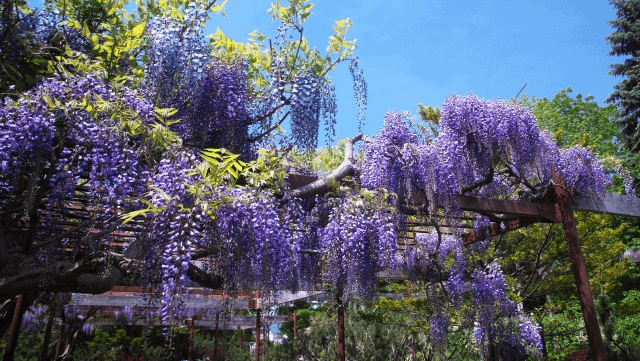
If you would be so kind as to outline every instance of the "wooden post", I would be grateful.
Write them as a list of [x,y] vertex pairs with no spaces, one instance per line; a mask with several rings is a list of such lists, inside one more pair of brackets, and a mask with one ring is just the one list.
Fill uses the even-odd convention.
[[554,184],[557,210],[561,217],[573,270],[586,329],[592,355],[594,361],[605,361],[607,360],[591,291],[585,262],[579,239],[575,221],[570,203],[569,195],[565,188],[561,179],[555,173],[553,178]]
[[219,311],[218,309],[216,313],[215,332],[214,352],[214,361],[218,361],[218,345],[219,325]]
[[295,308],[293,312],[294,312],[293,317],[294,315],[293,322],[293,337],[296,338],[297,336],[297,311]]
[[14,357],[16,347],[20,329],[20,325],[22,321],[23,312],[24,304],[26,304],[24,301],[24,295],[20,293],[17,298],[12,321],[9,332],[4,356],[4,361],[12,361]]
[[238,326],[238,329],[240,333],[239,348],[242,349],[243,347],[243,336],[242,327],[240,326]]
[[66,354],[64,353],[71,354],[70,345],[72,341],[72,337],[76,329],[77,315],[74,315],[74,319],[73,317],[68,324],[69,329],[66,333],[64,348],[62,352],[64,354]]
[[259,356],[260,356],[259,352],[260,348],[260,332],[261,328],[260,315],[260,310],[258,307],[256,310],[256,333],[255,344],[256,342],[255,349],[255,361],[259,361]]
[[264,332],[262,344],[262,354],[263,360],[266,360],[266,349],[268,342],[268,338],[267,327],[265,323],[264,326]]
[[188,359],[189,361],[193,361],[193,340],[194,326],[194,322],[193,318],[189,320],[187,320],[187,323],[190,328],[189,348]]
[[339,302],[338,311],[338,361],[345,361],[346,356],[345,353],[345,346],[344,331],[345,333],[344,324],[344,306]]
[[46,327],[45,332],[44,338],[39,358],[39,361],[46,361],[48,354],[48,349],[51,337],[54,319],[58,303],[55,298],[50,306],[48,319]]
[[56,345],[54,359],[57,359],[60,353],[60,348],[62,340],[62,336],[64,331],[64,325],[63,323],[60,327],[60,331],[58,339]]

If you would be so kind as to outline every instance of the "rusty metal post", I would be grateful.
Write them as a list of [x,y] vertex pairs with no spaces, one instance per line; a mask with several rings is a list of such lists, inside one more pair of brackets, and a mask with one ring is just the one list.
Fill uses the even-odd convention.
[[243,347],[243,338],[242,327],[240,326],[238,326],[239,334],[240,332],[239,348],[242,349]]
[[339,304],[338,309],[338,361],[345,361],[346,356],[345,353],[345,337],[344,332],[345,334],[344,319],[344,305]]
[[415,344],[415,341],[414,344],[412,346],[412,359],[414,359],[414,361],[417,357],[417,352]]
[[218,346],[219,326],[219,311],[218,309],[216,313],[215,332],[214,352],[214,361],[218,361]]
[[594,361],[607,361],[605,352],[589,282],[586,266],[579,239],[575,221],[570,204],[569,194],[564,187],[561,179],[554,173],[554,184],[557,210],[561,217],[573,270],[586,329],[587,335],[591,350],[592,356]]
[[259,355],[260,347],[260,332],[261,328],[260,315],[260,310],[258,307],[256,310],[256,333],[255,344],[256,342],[255,349],[255,361],[259,361],[259,359],[260,353]]
[[20,329],[20,325],[22,321],[23,310],[24,306],[24,295],[20,293],[17,298],[13,317],[8,336],[4,357],[4,361],[9,361],[13,360],[14,356]]
[[293,337],[296,338],[297,336],[297,311],[298,310],[294,309],[293,320]]

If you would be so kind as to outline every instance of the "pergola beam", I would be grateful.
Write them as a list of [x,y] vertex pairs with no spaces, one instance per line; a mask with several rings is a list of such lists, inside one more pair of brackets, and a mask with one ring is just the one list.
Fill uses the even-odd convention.
[[619,216],[623,216],[640,218],[640,201],[636,198],[631,198],[625,195],[610,193],[604,193],[600,198],[590,197],[576,197],[575,201],[571,203],[571,208],[575,211],[585,211],[608,214]]
[[543,220],[556,223],[560,221],[554,204],[544,203],[536,203],[521,201],[505,200],[491,199],[467,196],[458,195],[456,199],[461,210],[466,211],[470,211],[480,213],[486,213],[488,212],[498,214],[517,216],[534,217]]
[[[85,322],[94,326],[121,326],[125,325],[142,326],[166,326],[158,319],[147,320],[139,319],[134,319],[130,321],[122,318],[118,319],[110,317],[108,318],[90,318]],[[234,315],[235,316],[223,315],[219,315],[219,328],[222,330],[237,330],[239,326],[242,329],[251,329],[256,327],[256,316]],[[286,322],[293,322],[293,316],[275,316],[265,315],[261,317],[262,321],[268,324],[280,324]],[[195,319],[193,324],[195,328],[216,329],[216,319]]]

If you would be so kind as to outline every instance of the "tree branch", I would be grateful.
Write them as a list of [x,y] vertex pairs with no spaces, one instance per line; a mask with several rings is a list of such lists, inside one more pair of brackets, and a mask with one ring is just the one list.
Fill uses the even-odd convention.
[[187,271],[187,276],[193,281],[205,287],[213,289],[218,289],[222,288],[224,281],[222,277],[208,273],[202,270],[196,266],[191,262]]
[[[10,272],[11,270],[3,269],[3,273],[9,271],[9,275],[0,277],[0,299],[10,298],[20,294],[37,292],[41,291],[50,292],[74,292],[101,293],[106,291],[99,286],[105,282],[93,284],[94,281],[113,279],[113,275],[108,272],[98,275],[93,275],[97,278],[89,280],[86,277],[82,279],[80,277],[88,273],[96,272],[98,268],[101,264],[99,258],[93,257],[89,257],[73,263],[69,262],[60,261],[48,264],[38,264],[33,257],[25,258],[21,263],[16,265],[19,272]],[[91,280],[91,284],[86,282]]]
[[290,111],[287,111],[278,122],[274,124],[269,128],[262,133],[247,139],[248,142],[254,142],[269,134],[284,122],[284,121],[290,113]]
[[493,182],[494,176],[494,172],[495,174],[493,163],[490,167],[489,172],[483,179],[479,181],[472,185],[462,188],[462,189],[460,194],[464,194],[482,186],[489,184]]
[[338,181],[353,173],[355,169],[353,162],[354,144],[363,138],[363,134],[361,133],[352,139],[348,139],[345,145],[345,156],[343,162],[332,172],[329,175],[322,177],[315,181],[307,185],[295,189],[290,192],[293,197],[306,198],[316,195],[327,189],[330,181]]

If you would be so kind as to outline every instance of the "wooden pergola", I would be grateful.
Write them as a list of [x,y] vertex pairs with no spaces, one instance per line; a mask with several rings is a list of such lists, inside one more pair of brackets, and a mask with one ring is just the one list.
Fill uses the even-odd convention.
[[[593,360],[598,361],[606,361],[606,356],[595,309],[584,258],[577,230],[573,211],[585,211],[629,217],[640,218],[640,199],[612,193],[607,193],[599,197],[572,196],[567,191],[564,182],[554,171],[550,187],[543,201],[533,202],[491,199],[459,195],[457,199],[459,210],[494,215],[493,219],[509,219],[491,223],[490,229],[491,237],[537,223],[561,223],[564,230],[575,280]],[[345,361],[344,328],[344,307],[338,307],[338,361]],[[291,183],[293,189],[305,189],[320,184],[324,180],[306,176],[296,176]],[[350,168],[353,150],[353,143],[358,140],[357,136],[347,144],[345,160],[341,167]],[[465,245],[482,240],[472,231],[461,235]],[[640,250],[634,250],[629,256],[640,258]],[[325,179],[333,177],[329,174]]]
[[[461,210],[467,211],[515,216],[516,218],[502,223],[503,230],[500,223],[493,223],[490,229],[492,236],[540,222],[561,223],[564,230],[571,262],[588,339],[593,360],[600,361],[606,361],[606,356],[589,281],[582,249],[579,238],[573,211],[584,211],[630,217],[640,218],[640,200],[617,194],[607,193],[598,198],[590,197],[572,197],[567,191],[561,178],[554,173],[551,188],[550,197],[544,202],[529,202],[489,199],[463,196],[458,196],[458,202]],[[474,232],[463,235],[465,245],[477,241]]]
[[[622,216],[640,218],[640,201],[621,195],[608,193],[599,198],[587,197],[573,197],[567,192],[561,179],[555,175],[548,196],[543,202],[530,202],[479,198],[459,195],[457,199],[460,210],[492,215],[494,219],[504,219],[501,221],[492,223],[490,230],[492,236],[540,222],[551,223],[562,223],[567,241],[573,271],[593,360],[605,361],[606,357],[582,251],[572,211],[587,211]],[[10,329],[7,345],[7,350],[14,349],[22,304],[22,297],[19,295],[14,314],[14,321]],[[344,307],[338,307],[338,357],[341,361],[345,360],[344,329]],[[130,305],[135,296],[128,296],[124,299],[108,298],[111,296],[91,296],[95,305],[103,301],[104,306]],[[301,189],[316,181],[318,178],[298,175],[290,175],[289,182],[292,189]],[[257,309],[256,328],[261,327],[260,310],[262,305],[245,300],[237,299],[234,308]],[[217,300],[196,301],[196,298],[188,302],[203,302],[199,307],[194,303],[195,308],[215,308],[228,307],[228,303]],[[115,235],[121,243],[127,238],[133,240],[138,227],[134,226]],[[465,244],[471,244],[479,239],[473,231],[461,235]],[[203,321],[191,322],[190,327],[209,324]],[[72,229],[73,224],[62,225],[62,229]],[[87,212],[83,207],[76,206],[80,212]],[[256,350],[256,361],[259,357],[258,349]],[[256,337],[259,344],[259,332]],[[632,256],[640,251],[632,252]]]

